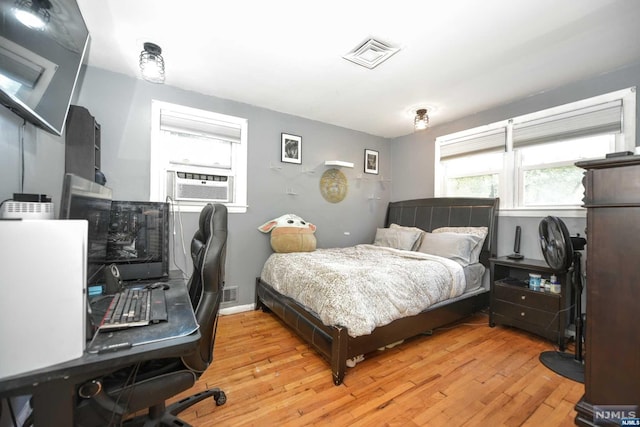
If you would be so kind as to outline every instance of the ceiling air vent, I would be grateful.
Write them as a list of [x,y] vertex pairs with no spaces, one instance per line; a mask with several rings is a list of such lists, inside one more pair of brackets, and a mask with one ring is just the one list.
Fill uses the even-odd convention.
[[362,43],[352,51],[343,56],[343,58],[369,69],[373,69],[388,59],[400,50],[383,42],[370,38]]

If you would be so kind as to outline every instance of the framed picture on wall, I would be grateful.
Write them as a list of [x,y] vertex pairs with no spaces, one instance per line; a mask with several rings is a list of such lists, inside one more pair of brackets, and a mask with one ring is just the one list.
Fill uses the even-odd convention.
[[285,133],[281,133],[281,161],[283,162],[301,164],[301,159],[302,137]]
[[374,174],[378,174],[379,168],[378,155],[379,155],[378,151],[367,149],[365,149],[364,168],[364,173]]

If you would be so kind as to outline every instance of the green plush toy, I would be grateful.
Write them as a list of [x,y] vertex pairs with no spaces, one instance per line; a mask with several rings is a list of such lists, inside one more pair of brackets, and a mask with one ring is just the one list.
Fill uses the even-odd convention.
[[273,219],[258,227],[258,230],[264,233],[271,233],[271,244],[273,251],[279,253],[302,252],[310,252],[316,250],[316,239],[314,235],[317,226],[305,221],[297,215],[289,214],[285,214],[280,217]]

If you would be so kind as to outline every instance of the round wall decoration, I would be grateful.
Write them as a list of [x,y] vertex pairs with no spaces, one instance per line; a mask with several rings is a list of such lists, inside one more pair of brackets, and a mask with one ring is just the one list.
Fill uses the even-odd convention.
[[324,199],[331,203],[337,203],[342,201],[346,197],[348,190],[348,183],[344,174],[338,169],[333,168],[325,171],[320,180],[320,190]]

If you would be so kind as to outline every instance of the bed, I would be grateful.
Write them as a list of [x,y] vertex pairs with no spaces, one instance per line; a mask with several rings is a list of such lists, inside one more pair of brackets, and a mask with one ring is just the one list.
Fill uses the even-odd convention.
[[[480,287],[470,290],[466,289],[459,295],[440,301],[417,313],[398,318],[382,326],[376,326],[370,332],[351,334],[348,328],[339,324],[325,324],[317,313],[296,300],[277,291],[264,277],[265,271],[256,280],[256,308],[273,313],[289,326],[315,350],[330,362],[334,385],[341,385],[347,370],[347,361],[414,336],[425,333],[468,316],[489,305],[489,258],[496,255],[499,198],[429,198],[388,203],[385,226],[415,227],[428,232],[446,227],[487,227],[487,233],[478,256],[479,262],[487,269]],[[370,245],[357,245],[356,250],[368,250]],[[421,256],[403,253],[403,258],[417,258]]]

